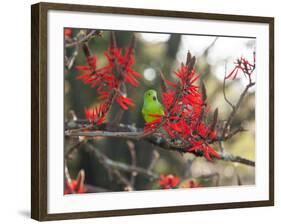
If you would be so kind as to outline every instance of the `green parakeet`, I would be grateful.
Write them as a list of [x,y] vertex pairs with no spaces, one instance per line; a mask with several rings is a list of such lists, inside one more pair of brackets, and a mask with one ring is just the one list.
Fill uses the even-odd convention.
[[154,90],[149,90],[145,92],[144,97],[144,102],[142,110],[142,112],[145,122],[149,122],[153,121],[158,118],[154,116],[150,116],[150,114],[153,114],[164,115],[164,109],[162,105],[158,100],[157,96],[157,92]]

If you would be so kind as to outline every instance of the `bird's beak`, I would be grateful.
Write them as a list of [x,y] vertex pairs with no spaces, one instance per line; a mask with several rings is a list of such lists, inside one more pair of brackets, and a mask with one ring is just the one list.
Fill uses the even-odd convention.
[[156,101],[156,96],[153,96],[153,100]]

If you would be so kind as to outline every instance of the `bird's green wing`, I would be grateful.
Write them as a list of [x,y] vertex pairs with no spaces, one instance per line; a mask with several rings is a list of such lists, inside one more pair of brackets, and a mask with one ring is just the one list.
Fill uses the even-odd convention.
[[149,117],[151,117],[147,114],[149,114],[149,110],[148,112],[147,110],[144,106],[142,109],[142,111],[143,117],[146,123],[147,122],[149,121]]

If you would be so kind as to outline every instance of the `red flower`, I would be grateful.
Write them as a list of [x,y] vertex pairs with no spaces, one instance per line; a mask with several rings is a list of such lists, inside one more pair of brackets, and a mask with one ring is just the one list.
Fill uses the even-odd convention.
[[102,104],[95,108],[86,108],[84,109],[86,118],[88,119],[90,123],[94,123],[94,124],[98,125],[102,124],[105,120],[105,115],[108,109],[106,104]]
[[134,106],[133,100],[130,98],[123,96],[119,95],[121,96],[117,96],[116,100],[121,107],[125,110],[128,110],[128,106]]
[[[214,157],[220,158],[220,155],[207,143],[212,140],[213,140],[217,137],[216,134],[215,125],[207,125],[206,119],[210,110],[206,102],[205,86],[201,93],[199,86],[196,83],[200,76],[196,72],[194,68],[195,57],[193,63],[186,65],[182,64],[180,68],[175,73],[179,80],[179,85],[169,81],[165,82],[173,88],[162,93],[162,98],[165,109],[165,115],[163,123],[163,128],[171,139],[177,139],[180,144],[186,145],[186,151],[191,152],[201,152],[206,159],[210,160]],[[152,130],[157,128],[161,120],[156,120],[153,124],[147,123],[145,125],[145,130]]]
[[164,103],[165,108],[170,108],[171,105],[175,96],[175,92],[173,91],[170,91],[162,93],[163,105]]
[[65,183],[64,194],[69,194],[84,193],[86,192],[86,188],[84,184],[85,177],[85,173],[84,170],[80,170],[79,172],[76,180],[71,179],[67,179]]
[[147,133],[148,133],[155,130],[157,127],[158,129],[158,126],[162,119],[162,117],[158,117],[160,118],[156,118],[155,120],[148,122],[145,123],[144,132]]
[[[106,58],[108,63],[104,66],[100,68],[97,67],[97,58],[95,55],[87,56],[87,62],[88,66],[76,66],[76,69],[85,72],[85,73],[76,77],[78,79],[83,81],[83,83],[97,89],[99,94],[100,94],[99,99],[106,101],[115,100],[120,105],[123,110],[128,110],[129,106],[134,106],[134,103],[132,99],[121,95],[120,90],[123,83],[126,82],[131,85],[135,87],[139,85],[137,78],[142,76],[131,67],[135,64],[134,53],[134,37],[128,47],[124,50],[117,47],[115,38],[113,32],[110,35],[110,41],[108,50],[104,52]],[[111,95],[114,93],[114,97]]]
[[236,78],[240,71],[241,72],[246,76],[248,76],[250,78],[251,75],[255,69],[256,65],[255,66],[256,61],[255,56],[255,51],[253,54],[253,63],[250,63],[246,58],[242,57],[236,60],[235,64],[236,64],[232,71],[224,78],[227,79],[231,78],[232,80],[236,79]]
[[209,133],[210,140],[211,138],[213,140],[217,138],[217,132],[215,130]]
[[176,176],[174,176],[170,174],[171,175],[161,175],[159,180],[158,182],[160,186],[164,189],[168,189],[175,188],[177,187],[180,181],[180,178]]
[[[142,76],[131,68],[131,67],[135,62],[134,56],[133,53],[133,49],[134,48],[130,47],[125,50],[125,54],[122,54],[122,49],[118,48],[111,48],[107,50],[109,51],[104,52],[105,55],[109,63],[109,68],[110,66],[112,71],[113,75],[119,79],[123,79],[128,83],[135,87],[136,87],[140,84],[139,83],[136,78],[140,77]],[[121,74],[115,74],[117,73],[115,72],[119,73]]]
[[206,138],[209,132],[209,130],[207,126],[206,126],[203,122],[199,124],[197,128],[197,130],[200,135],[201,136],[205,138]]
[[209,145],[203,141],[202,140],[200,141],[194,141],[192,147],[188,148],[187,149],[188,152],[197,152],[201,151],[206,159],[210,161],[212,161],[212,157],[222,158],[221,157],[221,155],[217,152]]
[[64,31],[64,37],[67,38],[71,38],[72,34],[72,29],[70,28],[65,28]]
[[107,74],[111,71],[107,67],[103,67],[99,69],[96,69],[96,57],[92,57],[87,59],[89,66],[75,66],[75,68],[82,71],[86,71],[88,73],[85,73],[76,77],[76,79],[81,80],[82,80],[84,84],[88,84],[89,85],[93,88],[97,87],[99,89],[103,87],[104,85],[109,86],[113,88],[114,86],[113,82],[115,81],[112,77]]

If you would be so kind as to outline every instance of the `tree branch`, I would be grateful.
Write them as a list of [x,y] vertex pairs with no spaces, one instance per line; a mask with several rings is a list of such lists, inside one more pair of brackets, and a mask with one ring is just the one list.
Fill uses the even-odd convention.
[[225,152],[221,154],[222,158],[222,160],[227,161],[235,162],[250,166],[255,167],[255,162],[251,160],[238,156],[237,156],[230,154],[226,154]]
[[228,129],[230,126],[235,116],[235,115],[244,99],[248,91],[251,87],[255,85],[255,83],[253,82],[249,82],[249,83],[244,90],[240,96],[238,101],[234,107],[231,108],[233,108],[231,114],[230,114],[226,123],[223,130],[222,137],[225,137],[226,135],[226,131],[227,133]]
[[116,132],[106,131],[102,131],[96,130],[98,131],[79,132],[81,131],[75,132],[65,132],[65,135],[68,136],[76,137],[80,136],[89,137],[105,137],[122,138],[136,140],[137,140],[141,139],[144,135],[144,132]]
[[65,42],[65,47],[67,48],[76,46],[88,41],[94,37],[94,36],[99,35],[100,35],[100,31],[98,30],[91,30],[88,34],[84,35],[83,36],[79,38],[80,37],[73,38],[70,42],[66,43]]
[[[131,157],[131,165],[134,167],[138,166],[137,165],[137,160],[135,146],[134,142],[130,141],[125,142],[127,143],[128,149],[130,153]],[[136,177],[138,173],[136,172],[131,172],[131,177],[130,181],[132,186],[134,186],[135,182],[135,177]]]
[[[66,135],[70,137],[76,137],[80,136],[89,137],[106,137],[119,138],[135,140],[145,140],[158,147],[165,150],[176,151],[182,153],[191,153],[186,151],[187,146],[181,145],[176,145],[168,141],[163,134],[159,133],[153,133],[149,135],[145,135],[142,129],[137,128],[129,125],[127,126],[123,124],[121,127],[122,131],[110,132],[112,131],[103,131],[97,130],[99,131],[77,132],[72,132],[66,131]],[[227,154],[220,153],[221,157],[221,160],[236,162],[247,165],[251,166],[255,166],[255,162],[241,157],[229,154],[225,155]],[[234,131],[231,135],[238,133],[238,131]],[[193,151],[192,154],[199,156]],[[216,141],[221,141],[223,139],[217,139]],[[210,143],[214,143],[215,141],[213,141]]]
[[108,166],[115,170],[123,171],[129,173],[135,172],[136,173],[143,175],[148,178],[151,179],[158,179],[159,177],[159,176],[150,171],[143,168],[131,165],[126,164],[121,162],[114,161],[109,158],[98,149],[92,145],[88,143],[85,143],[85,144],[89,150],[90,151],[94,153],[100,161],[101,161]]
[[[254,60],[254,64],[252,65],[246,60],[242,58],[237,60],[236,66],[232,72],[228,76],[227,78],[226,74],[226,66],[225,69],[225,74],[223,86],[223,91],[224,97],[226,101],[232,108],[232,112],[231,112],[225,125],[222,133],[222,137],[226,137],[226,133],[231,126],[233,120],[238,110],[248,91],[251,87],[255,85],[255,82],[253,82],[251,76],[252,74],[255,69],[255,51],[253,54]],[[241,94],[235,106],[228,100],[225,94],[225,85],[226,79],[231,76],[234,71],[236,71],[234,76],[233,79],[235,79],[237,74],[239,70],[236,69],[241,69],[244,75],[248,77],[249,81],[248,85],[246,86],[244,90]]]
[[225,74],[223,84],[223,94],[225,101],[229,104],[232,109],[234,109],[234,105],[229,101],[226,95],[226,78],[227,74],[226,73],[227,67],[226,66],[228,65],[225,64]]

